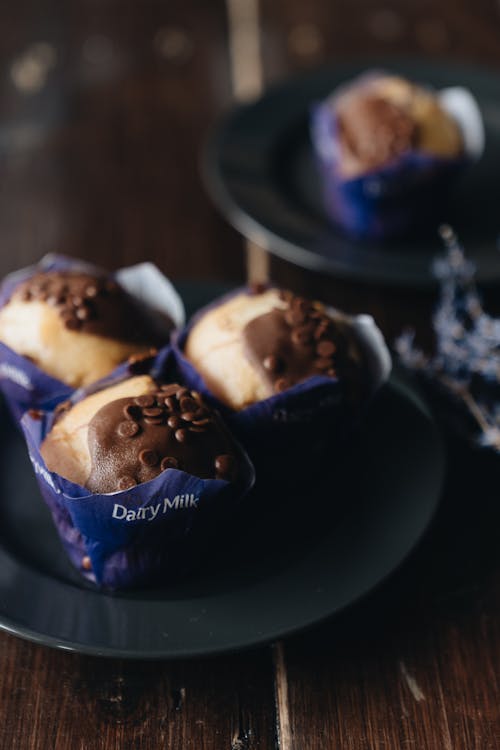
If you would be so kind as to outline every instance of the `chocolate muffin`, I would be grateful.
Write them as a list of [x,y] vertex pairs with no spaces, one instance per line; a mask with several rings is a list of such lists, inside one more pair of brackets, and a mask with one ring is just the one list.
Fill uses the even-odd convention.
[[158,384],[148,376],[137,376],[86,397],[68,409],[62,407],[53,427],[41,445],[40,452],[50,470],[98,494],[122,491],[153,479],[165,470],[178,469],[203,479],[237,480],[239,459],[236,445],[214,411],[208,408],[199,394],[176,383]]
[[395,161],[402,155],[411,151],[429,154],[445,159],[458,157],[463,150],[463,139],[458,126],[454,120],[441,106],[436,96],[430,91],[400,77],[385,75],[364,81],[339,94],[334,106],[336,112],[340,154],[339,169],[344,177],[354,178]]
[[0,340],[14,351],[34,362],[41,370],[73,387],[84,386],[108,374],[120,363],[133,355],[140,355],[164,344],[173,326],[171,321],[163,318],[157,319],[114,280],[104,275],[71,271],[49,271],[36,274],[17,286],[0,312]]
[[402,235],[410,231],[434,231],[437,224],[442,222],[453,187],[462,173],[475,162],[483,151],[484,133],[481,114],[472,94],[462,87],[446,88],[436,92],[398,76],[376,71],[370,71],[339,87],[326,98],[311,107],[310,126],[311,138],[320,183],[325,214],[339,228],[355,239],[379,240]]
[[232,409],[238,410],[282,392],[314,376],[355,381],[362,377],[362,353],[340,314],[336,315],[328,311],[323,304],[305,299],[286,291],[268,289],[240,293],[205,313],[193,326],[185,343],[184,354],[202,376],[208,387],[217,398]]

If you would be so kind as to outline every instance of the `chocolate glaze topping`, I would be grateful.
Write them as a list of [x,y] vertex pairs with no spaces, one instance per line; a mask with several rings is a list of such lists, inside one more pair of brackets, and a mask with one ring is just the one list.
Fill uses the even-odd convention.
[[344,361],[345,343],[343,335],[320,303],[312,302],[285,291],[279,294],[285,304],[285,308],[275,308],[269,312],[255,318],[245,326],[242,333],[246,355],[256,365],[273,388],[274,392],[280,392],[314,375],[337,376],[337,371]]
[[372,168],[385,163],[417,145],[418,135],[418,128],[413,119],[401,108],[378,95],[372,94],[353,96],[344,106],[338,116],[340,136],[347,150],[363,163],[366,168]]
[[169,320],[157,321],[113,279],[92,274],[68,271],[58,271],[37,274],[16,287],[12,295],[12,300],[33,301],[42,301],[56,308],[67,329],[132,343],[159,345],[164,344],[166,330],[173,328],[173,323]]
[[238,472],[238,461],[235,445],[213,411],[207,407],[198,393],[176,384],[160,386],[156,392],[134,398],[122,398],[108,403],[95,414],[89,425],[88,442],[91,459],[91,472],[85,487],[94,492],[106,493],[126,489],[154,478],[167,469],[178,468],[201,478],[212,478],[234,480]]

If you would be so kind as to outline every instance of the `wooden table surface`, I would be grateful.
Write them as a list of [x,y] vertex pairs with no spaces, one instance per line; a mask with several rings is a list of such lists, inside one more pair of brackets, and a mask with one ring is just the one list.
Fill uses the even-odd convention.
[[[500,66],[500,4],[491,0],[404,0],[308,0],[210,0],[21,0],[0,5],[0,169],[0,270],[2,274],[56,250],[112,267],[151,258],[173,279],[192,277],[240,282],[245,276],[245,243],[215,212],[200,182],[198,166],[200,148],[209,127],[236,97],[243,98],[290,72],[328,60],[357,56],[411,54]],[[0,750],[106,750],[110,749],[283,750],[486,750],[500,748],[500,507],[496,483],[498,458],[470,452],[450,440],[449,473],[444,500],[432,528],[415,553],[389,581],[355,607],[310,632],[249,652],[216,658],[174,662],[132,662],[100,659],[52,650],[0,633]],[[373,311],[390,339],[407,323],[425,326],[433,303],[432,295],[335,282],[272,259],[271,276],[297,290],[313,293],[350,310]]]

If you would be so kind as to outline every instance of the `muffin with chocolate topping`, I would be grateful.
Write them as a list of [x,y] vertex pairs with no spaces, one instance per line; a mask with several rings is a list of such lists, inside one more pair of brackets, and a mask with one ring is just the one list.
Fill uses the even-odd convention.
[[370,396],[387,379],[390,369],[390,358],[380,333],[369,316],[350,317],[288,291],[258,287],[238,291],[216,302],[198,314],[184,332],[174,340],[174,353],[185,383],[195,388],[220,409],[228,425],[247,450],[257,472],[257,482],[282,492],[300,481],[308,482],[312,471],[324,464],[325,452],[343,440],[356,423]]
[[207,407],[200,395],[178,384],[157,385],[148,375],[132,378],[88,396],[68,409],[61,408],[54,425],[42,443],[40,451],[48,469],[94,493],[110,493],[123,491],[154,479],[161,473],[170,469],[177,469],[203,479],[237,480],[238,458],[234,444],[215,412]]
[[32,411],[25,414],[21,422],[39,485],[69,557],[85,577],[106,587],[119,588],[157,583],[163,585],[187,574],[209,551],[206,544],[213,544],[216,536],[230,533],[239,502],[253,485],[253,467],[218,415],[198,393],[175,382],[161,383],[147,375],[135,376],[93,392],[83,392],[66,403],[61,403],[55,412]]
[[255,293],[243,292],[210,310],[199,318],[190,331],[184,346],[185,356],[202,376],[211,392],[222,402],[233,410],[241,410],[253,404],[285,391],[315,376],[338,381],[350,381],[351,388],[360,387],[364,379],[363,353],[342,317],[331,313],[320,303],[304,299],[289,292],[272,288]]
[[463,152],[464,144],[458,125],[442,107],[434,94],[423,88],[401,78],[393,76],[375,77],[363,85],[354,86],[339,96],[335,105],[338,131],[339,155],[339,170],[344,177],[356,177],[395,161],[405,153],[415,150],[443,158],[455,158]]
[[[342,87],[312,111],[312,140],[317,156],[324,187],[326,209],[333,219],[349,233],[362,237],[385,237],[406,231],[414,222],[420,225],[436,217],[455,177],[468,161],[462,125],[447,109],[438,95],[399,76],[372,73],[365,75]],[[465,92],[468,105],[475,107],[472,98]]]
[[113,279],[104,274],[67,270],[51,270],[34,274],[16,286],[0,311],[0,341],[16,353],[28,359],[48,375],[74,388],[87,385],[105,376],[119,364],[131,356],[139,356],[166,343],[173,324],[170,320],[156,318]]

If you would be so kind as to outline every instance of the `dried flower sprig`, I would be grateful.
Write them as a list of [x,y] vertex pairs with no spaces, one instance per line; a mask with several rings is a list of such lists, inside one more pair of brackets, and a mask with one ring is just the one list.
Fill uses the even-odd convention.
[[481,299],[475,283],[475,264],[467,258],[452,229],[446,225],[439,228],[445,247],[445,254],[434,261],[433,270],[440,284],[439,302],[433,316],[433,324],[436,340],[436,354],[430,357],[414,345],[414,332],[406,330],[395,342],[395,349],[401,362],[420,376],[432,392],[440,397],[443,415],[478,445],[490,447],[500,453],[500,319],[492,317],[484,311]]

